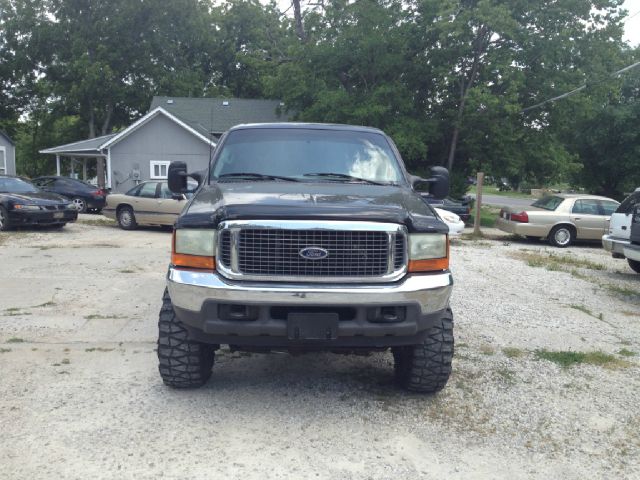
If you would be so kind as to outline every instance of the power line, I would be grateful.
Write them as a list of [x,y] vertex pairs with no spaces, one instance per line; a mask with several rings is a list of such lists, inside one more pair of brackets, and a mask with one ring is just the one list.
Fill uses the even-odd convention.
[[[586,88],[587,84],[585,83],[579,87],[567,92],[534,105],[525,108],[520,111],[520,113],[524,113],[531,110],[535,109],[558,100],[566,98],[580,92]],[[639,61],[612,73],[609,77],[615,77],[632,69],[640,66],[640,61]],[[596,83],[603,82],[601,81]]]

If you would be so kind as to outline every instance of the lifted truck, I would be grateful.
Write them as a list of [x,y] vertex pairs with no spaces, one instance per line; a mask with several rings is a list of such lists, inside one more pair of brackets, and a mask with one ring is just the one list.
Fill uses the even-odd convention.
[[339,353],[359,353],[392,349],[398,384],[414,392],[435,392],[443,389],[450,375],[454,344],[452,311],[449,302],[453,282],[449,267],[449,248],[447,227],[412,188],[419,183],[428,183],[431,195],[444,199],[449,189],[448,171],[433,166],[429,180],[409,175],[393,142],[381,130],[352,126],[284,123],[235,126],[218,142],[207,173],[188,173],[184,162],[172,162],[168,175],[169,188],[176,194],[189,193],[187,177],[195,178],[200,185],[175,224],[171,261],[159,322],[158,356],[160,374],[165,384],[178,388],[200,387],[210,379],[216,350],[224,343],[234,350],[257,352],[284,351],[295,353],[324,350]]

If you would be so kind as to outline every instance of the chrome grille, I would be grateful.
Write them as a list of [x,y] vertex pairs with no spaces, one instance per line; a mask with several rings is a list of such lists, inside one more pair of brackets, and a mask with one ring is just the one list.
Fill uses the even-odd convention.
[[[231,278],[274,280],[289,280],[326,281],[333,279],[348,281],[366,280],[373,281],[393,280],[404,274],[406,262],[406,240],[403,226],[391,224],[374,224],[363,222],[329,222],[320,225],[303,221],[284,221],[285,228],[279,228],[278,222],[252,222],[247,221],[238,226],[231,222],[220,229],[219,240],[218,263],[222,266],[221,273]],[[300,251],[310,247],[322,248],[328,252],[327,258],[309,259],[302,256]],[[312,228],[292,228],[301,223]],[[369,225],[373,225],[370,231],[365,227]]]

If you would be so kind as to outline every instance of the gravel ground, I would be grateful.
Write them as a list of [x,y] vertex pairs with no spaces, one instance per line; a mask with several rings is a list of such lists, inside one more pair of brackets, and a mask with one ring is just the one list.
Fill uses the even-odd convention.
[[[640,478],[640,409],[637,397],[640,387],[640,349],[640,279],[623,261],[610,259],[598,246],[577,246],[564,251],[502,236],[489,240],[459,240],[452,247],[452,266],[456,283],[452,300],[457,347],[452,378],[446,389],[436,396],[410,395],[394,388],[390,353],[359,357],[318,354],[300,356],[220,353],[208,386],[197,391],[174,391],[163,386],[158,375],[155,352],[156,324],[170,247],[170,234],[157,228],[126,232],[83,215],[80,222],[59,232],[44,231],[0,233],[0,473],[0,479],[81,478],[326,478],[334,479],[467,478]],[[538,350],[601,351],[611,355],[607,365],[578,364],[566,369],[535,355]],[[578,265],[566,265],[567,259],[579,260]]]

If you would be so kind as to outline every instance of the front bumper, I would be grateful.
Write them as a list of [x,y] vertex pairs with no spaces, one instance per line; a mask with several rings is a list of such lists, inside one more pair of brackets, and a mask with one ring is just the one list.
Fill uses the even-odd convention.
[[634,244],[629,243],[628,245],[624,247],[623,253],[626,258],[635,261],[640,262],[640,245]]
[[625,247],[629,246],[631,242],[627,239],[624,239],[607,234],[602,237],[602,244],[604,249],[614,255],[619,256],[624,256],[624,251]]
[[8,215],[11,226],[49,225],[52,225],[77,221],[78,212],[73,209],[68,209],[66,210],[10,210]]
[[[194,338],[212,343],[223,344],[283,347],[301,344],[299,340],[289,340],[287,332],[287,315],[293,313],[339,312],[341,316],[336,339],[310,342],[317,346],[336,347],[382,347],[414,344],[422,340],[429,328],[435,325],[448,305],[453,283],[450,272],[433,274],[407,275],[403,280],[389,284],[353,285],[294,284],[270,282],[248,282],[230,281],[213,272],[204,273],[170,268],[168,274],[168,289],[176,315],[189,328]],[[389,323],[372,320],[372,312],[381,311],[382,308],[402,310],[401,320]],[[254,317],[250,320],[233,320],[223,315],[232,307],[251,308]]]

